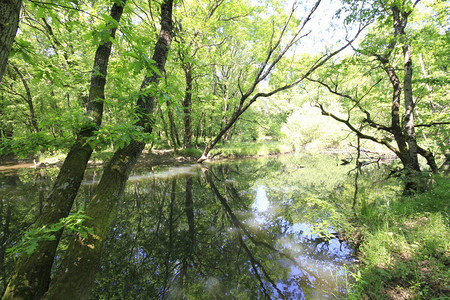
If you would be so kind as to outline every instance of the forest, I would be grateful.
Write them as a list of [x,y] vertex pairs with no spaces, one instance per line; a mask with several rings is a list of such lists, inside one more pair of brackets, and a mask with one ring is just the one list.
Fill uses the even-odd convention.
[[302,1],[246,0],[107,0],[8,0],[0,2],[0,288],[4,299],[319,299],[332,297],[354,299],[444,299],[449,296],[450,241],[449,236],[450,162],[450,3],[438,0],[306,0]]

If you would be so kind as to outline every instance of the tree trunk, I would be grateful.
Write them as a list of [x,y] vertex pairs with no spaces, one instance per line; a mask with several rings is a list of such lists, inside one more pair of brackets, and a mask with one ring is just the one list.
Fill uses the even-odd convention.
[[174,147],[173,147],[175,152],[177,152],[177,149],[181,144],[178,134],[178,132],[174,119],[173,115],[173,111],[171,107],[169,105],[168,110],[168,117],[170,125],[170,132]]
[[[94,219],[87,221],[85,225],[94,229],[94,235],[84,238],[76,235],[72,238],[66,253],[56,275],[43,299],[88,299],[97,269],[99,265],[104,243],[111,224],[118,201],[122,195],[130,172],[144,148],[145,143],[132,140],[128,145],[117,151],[105,168],[97,189],[88,206],[85,213]],[[161,5],[161,31],[160,36],[156,44],[153,59],[160,73],[163,73],[164,68],[172,38],[172,10],[173,0],[166,0]],[[147,92],[149,87],[159,82],[159,76],[155,73],[150,77],[145,77],[141,87],[141,93],[137,103],[137,108],[140,118],[136,124],[143,127],[145,132],[150,133],[152,129],[152,119],[151,114],[154,108],[155,97]]]
[[190,64],[186,64],[184,67],[186,87],[185,91],[185,95],[183,103],[184,121],[184,149],[192,148],[192,130],[191,117],[192,95],[193,90],[192,77],[192,69]]
[[413,99],[412,84],[412,71],[411,46],[406,44],[403,48],[405,64],[404,65],[404,85],[403,83],[404,90],[405,110],[404,121],[404,125],[407,143],[408,143],[409,152],[410,168],[416,172],[420,172],[420,168],[418,160],[418,149],[414,125],[414,112],[415,104]]
[[249,105],[242,109],[238,108],[234,114],[232,116],[226,125],[220,131],[206,146],[203,152],[201,157],[196,161],[199,163],[201,163],[207,159],[209,153],[214,147],[234,124],[238,119],[240,115],[244,113],[245,111],[249,106]]
[[440,172],[443,172],[444,176],[448,176],[450,173],[450,152],[449,150],[446,154],[445,152],[445,161],[444,161],[439,169]]
[[18,28],[20,11],[22,3],[22,0],[2,0],[0,3],[0,84],[7,66],[8,59]]
[[440,171],[439,170],[435,160],[435,158],[432,152],[424,149],[419,146],[417,148],[419,154],[427,160],[427,163],[433,173],[436,174]]
[[33,100],[29,86],[25,78],[18,68],[18,67],[12,64],[12,67],[19,76],[25,89],[26,93],[26,97],[24,97],[27,103],[29,109],[30,115],[30,121],[32,129],[32,132],[37,133],[40,131],[38,125],[37,117],[36,116],[34,107]]
[[141,142],[132,141],[129,145],[116,151],[109,164],[105,167],[103,175],[97,188],[94,196],[86,209],[85,213],[94,219],[85,221],[84,225],[93,229],[95,234],[84,238],[77,235],[72,239],[61,263],[56,275],[43,299],[88,299],[97,269],[99,265],[104,241],[106,237],[115,212],[117,202],[123,192],[127,178],[139,155],[144,148],[145,144]]
[[[93,123],[87,125],[79,134],[75,143],[70,150],[61,168],[55,183],[44,207],[35,224],[37,228],[56,223],[62,218],[66,217],[69,213],[83,178],[86,167],[93,150],[91,146],[86,142],[89,137],[93,136],[95,131],[101,123],[103,108],[104,90],[106,82],[107,68],[113,42],[108,41],[97,48],[91,80],[87,115]],[[41,241],[35,251],[30,255],[23,254],[18,259],[15,271],[4,295],[3,299],[40,299],[47,290],[50,282],[50,274],[56,250],[62,231],[55,234],[55,241]],[[111,17],[118,23],[123,11],[123,6],[114,4],[111,9]],[[115,38],[116,27],[109,30],[110,37]]]
[[[159,105],[158,109],[160,114],[161,121],[163,126],[163,130],[166,137],[167,143],[170,148],[172,148],[172,141],[171,143],[172,137],[169,133],[168,126],[167,127],[167,122],[165,121],[164,114],[162,110]],[[176,150],[176,145],[173,146]]]

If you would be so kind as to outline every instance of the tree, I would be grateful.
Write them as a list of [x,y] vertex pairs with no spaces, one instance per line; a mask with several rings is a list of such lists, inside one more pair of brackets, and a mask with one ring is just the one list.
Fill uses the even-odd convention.
[[[357,51],[357,56],[337,63],[337,68],[330,68],[318,79],[308,79],[319,84],[331,93],[346,101],[347,118],[341,117],[328,111],[320,101],[316,104],[323,113],[344,124],[361,138],[370,140],[385,146],[398,156],[405,169],[406,180],[405,193],[422,190],[423,186],[420,166],[418,160],[418,155],[424,156],[431,170],[436,173],[438,170],[433,153],[418,145],[415,129],[416,102],[418,98],[413,97],[414,90],[419,92],[421,88],[414,88],[413,69],[413,55],[411,47],[411,40],[407,34],[408,20],[415,9],[419,1],[401,3],[393,1],[373,1],[368,15],[378,18],[377,23],[378,27],[373,29],[366,37]],[[377,106],[377,100],[381,103],[388,88],[383,82],[382,74],[373,70],[382,70],[391,86],[391,109],[388,119],[380,122],[373,107]],[[344,80],[352,80],[363,87],[352,88],[350,82]],[[403,62],[401,69],[399,65],[399,50],[401,50]],[[383,133],[381,137],[370,129]],[[391,142],[392,138],[397,143],[396,147]],[[399,69],[403,71],[403,76],[398,74]],[[353,113],[353,109],[358,109],[359,113]],[[375,65],[370,59],[375,57]],[[362,81],[360,75],[368,80]],[[349,63],[357,67],[348,67]],[[391,122],[386,126],[384,122]],[[351,113],[356,116],[351,118]],[[401,105],[403,101],[403,111]],[[365,81],[369,83],[364,85]]]
[[[52,190],[43,210],[35,223],[36,228],[57,223],[60,219],[68,216],[84,175],[85,170],[93,149],[88,141],[101,124],[105,94],[104,90],[106,82],[107,70],[112,44],[118,24],[122,15],[124,2],[117,2],[111,7],[110,20],[105,31],[106,36],[97,49],[94,61],[91,80],[88,105],[86,115],[87,121],[84,128],[79,132],[78,137],[68,154],[61,168]],[[50,281],[50,274],[56,249],[63,230],[59,230],[52,239],[41,242],[36,250],[31,255],[22,254],[17,263],[15,272],[5,292],[4,299],[23,298],[40,299],[48,288]]]
[[[104,169],[103,174],[95,193],[86,209],[86,214],[92,218],[92,222],[87,221],[85,225],[93,229],[94,235],[86,237],[74,236],[69,245],[56,275],[43,299],[58,299],[67,297],[77,299],[88,299],[103,250],[103,244],[107,236],[115,211],[118,202],[123,193],[130,172],[144,148],[145,141],[134,140],[114,153],[114,155]],[[172,36],[172,18],[173,0],[166,0],[161,5],[161,31],[153,53],[153,59],[155,66],[144,79],[141,85],[140,93],[136,107],[139,117],[136,125],[142,128],[145,133],[151,133],[153,128],[152,115],[155,104],[156,97],[154,89],[164,71]]]
[[[286,20],[284,25],[279,32],[276,32],[274,26],[271,35],[270,42],[265,52],[265,57],[255,65],[253,78],[247,80],[249,86],[244,90],[240,83],[241,78],[238,78],[238,83],[240,96],[235,110],[230,118],[215,137],[206,145],[202,155],[197,161],[200,163],[207,159],[209,153],[212,149],[231,128],[240,117],[258,98],[269,97],[278,93],[289,89],[297,85],[331,58],[339,53],[350,45],[368,24],[363,24],[359,27],[355,36],[339,49],[332,51],[321,56],[310,65],[306,67],[303,73],[288,83],[284,83],[267,92],[257,92],[257,88],[260,83],[268,79],[274,72],[279,63],[290,49],[302,38],[303,30],[317,9],[321,1],[317,1],[312,7],[307,15],[298,26],[292,28],[296,3],[293,5],[289,15]],[[288,36],[291,30],[291,34],[288,38]],[[242,75],[243,71],[238,73]]]
[[0,81],[1,83],[7,65],[8,59],[15,36],[18,28],[20,11],[22,3],[21,0],[8,0],[0,2]]

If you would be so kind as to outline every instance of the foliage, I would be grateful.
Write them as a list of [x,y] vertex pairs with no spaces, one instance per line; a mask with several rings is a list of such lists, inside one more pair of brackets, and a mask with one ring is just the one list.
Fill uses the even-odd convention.
[[84,220],[92,219],[81,211],[72,214],[65,218],[60,219],[59,223],[44,226],[40,228],[34,228],[26,232],[21,240],[5,251],[11,255],[22,253],[28,255],[32,254],[38,245],[39,242],[46,240],[55,240],[56,238],[54,234],[63,229],[68,233],[77,232],[82,238],[87,238],[88,235],[92,235],[93,233],[92,229],[83,225]]
[[400,293],[409,298],[438,298],[446,295],[446,287],[450,281],[449,274],[446,270],[449,262],[450,244],[448,240],[450,211],[448,201],[450,184],[448,178],[436,177],[431,190],[421,195],[406,197],[396,197],[387,202],[383,200],[376,205],[370,205],[370,209],[361,210],[357,220],[363,229],[364,241],[361,246],[359,255],[362,259],[363,265],[354,273],[355,281],[351,288],[349,299],[359,299],[364,296],[376,299],[386,299],[393,293]]
[[197,149],[193,149],[191,148],[189,149],[183,149],[179,151],[179,154],[185,156],[189,157],[193,157],[197,158],[201,156],[202,153],[201,150]]

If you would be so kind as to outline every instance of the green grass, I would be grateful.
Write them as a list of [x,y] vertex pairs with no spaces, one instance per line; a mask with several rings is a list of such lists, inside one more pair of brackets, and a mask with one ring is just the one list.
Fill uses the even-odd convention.
[[450,179],[441,177],[437,177],[430,191],[416,196],[394,198],[384,205],[367,205],[358,212],[357,226],[362,229],[364,239],[359,249],[359,256],[362,264],[354,274],[355,281],[352,285],[348,298],[353,299],[447,299],[449,292],[450,281],[449,276],[450,256],[449,221]]
[[183,156],[199,158],[202,154],[202,150],[193,148],[188,148],[190,149],[183,149],[179,150],[178,154]]
[[293,150],[292,147],[276,142],[251,142],[247,143],[243,142],[238,142],[230,144],[217,145],[216,148],[211,151],[211,155],[214,155],[220,153],[221,156],[230,157],[260,156],[290,152]]

